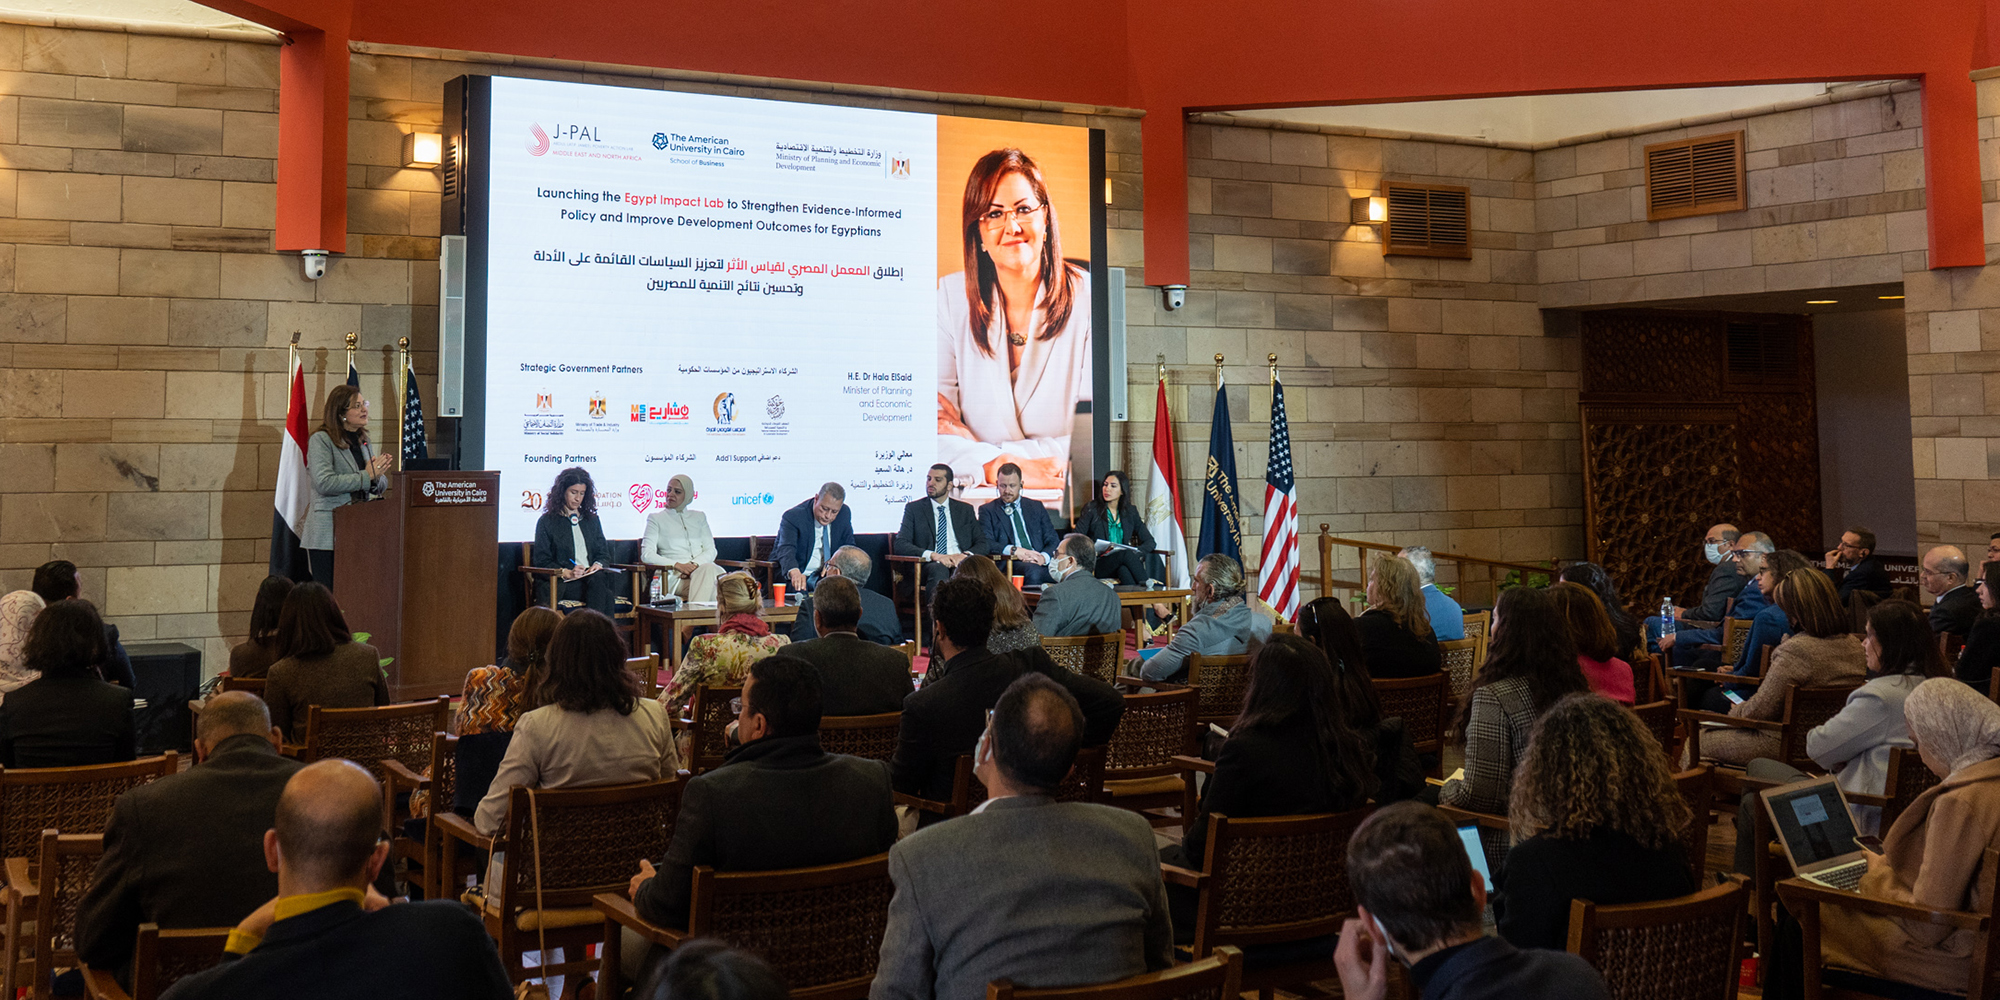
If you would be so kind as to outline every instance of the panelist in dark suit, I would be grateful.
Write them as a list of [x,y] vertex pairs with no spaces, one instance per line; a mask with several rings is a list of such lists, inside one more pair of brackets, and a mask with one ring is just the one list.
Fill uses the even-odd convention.
[[855,544],[851,512],[844,505],[844,489],[838,482],[826,482],[815,497],[798,504],[782,513],[772,557],[795,590],[803,594],[816,586],[827,563],[841,547]]
[[1875,556],[1876,535],[1866,527],[1853,527],[1844,532],[1836,548],[1826,553],[1824,565],[1827,570],[1845,566],[1846,572],[1839,585],[1838,596],[1844,604],[1855,591],[1868,591],[1886,599],[1892,589],[1891,581],[1880,559]]
[[783,652],[808,661],[819,667],[824,714],[836,716],[870,715],[898,712],[913,687],[910,671],[910,658],[899,649],[862,640],[855,630],[864,617],[862,597],[868,595],[849,580],[837,576],[825,579],[811,599],[819,638],[789,644]]
[[1041,592],[1033,617],[1036,630],[1047,637],[1095,635],[1118,631],[1123,623],[1118,594],[1095,577],[1096,557],[1092,540],[1083,534],[1072,533],[1062,538],[1053,568],[1062,579]]
[[[935,464],[928,471],[925,498],[907,503],[899,531],[894,542],[894,550],[899,555],[919,557],[947,568],[955,568],[967,555],[984,556],[989,552],[989,546],[974,509],[970,504],[948,497],[954,471],[948,465]],[[926,592],[922,603],[927,604],[937,585],[947,574],[943,572],[926,572]]]
[[[836,550],[824,570],[821,582],[833,578],[845,578],[854,583],[859,592],[861,614],[856,633],[866,642],[899,647],[905,640],[895,602],[887,596],[866,587],[872,576],[872,559],[859,547],[848,545]],[[820,636],[815,623],[815,596],[809,595],[799,603],[798,615],[789,634],[794,645]]]
[[1967,578],[1969,567],[1965,554],[1957,546],[1939,545],[1928,551],[1921,560],[1920,585],[1936,599],[1928,612],[1932,634],[1940,636],[1950,633],[1963,639],[1968,636],[1974,620],[1981,611],[1979,600]]
[[999,497],[981,506],[978,511],[979,524],[995,554],[1013,557],[1013,573],[1024,577],[1024,585],[1033,586],[1048,583],[1051,578],[1047,568],[1054,560],[1059,537],[1049,519],[1046,508],[1040,501],[1021,499],[1022,470],[1012,462],[1000,466],[996,473]]
[[595,486],[588,472],[578,465],[561,470],[548,493],[546,510],[537,521],[531,558],[533,566],[557,569],[561,575],[557,593],[559,602],[577,603],[610,617],[615,617],[616,575],[603,570],[611,557],[596,510]]
[[1114,470],[1107,473],[1099,485],[1096,496],[1087,504],[1079,519],[1075,530],[1096,540],[1126,545],[1138,551],[1115,549],[1100,553],[1095,573],[1099,577],[1116,580],[1119,584],[1133,585],[1164,578],[1164,564],[1153,552],[1157,546],[1140,510],[1133,503],[1125,473]]

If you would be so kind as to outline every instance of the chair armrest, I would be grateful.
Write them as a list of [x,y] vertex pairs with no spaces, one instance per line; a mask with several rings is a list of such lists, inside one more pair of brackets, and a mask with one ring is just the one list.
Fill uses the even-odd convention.
[[1181,770],[1191,772],[1196,771],[1207,774],[1213,774],[1215,770],[1214,762],[1198,758],[1181,755],[1173,755],[1170,760]]
[[1831,904],[1855,911],[1934,925],[1977,930],[1983,928],[1989,918],[1981,914],[1949,910],[1939,910],[1828,888],[1795,877],[1778,882],[1775,886],[1789,911],[1797,912],[1804,903]]
[[7,890],[24,898],[33,898],[37,893],[36,879],[32,870],[34,862],[24,857],[5,858],[4,868]]
[[301,759],[306,749],[305,744],[283,743],[279,748],[280,755],[286,757],[294,759]]
[[1722,621],[1684,620],[1677,623],[1677,630],[1682,627],[1698,629],[1714,629],[1722,627]]
[[498,838],[485,836],[479,833],[466,818],[449,811],[433,811],[432,818],[443,835],[460,841],[477,848],[490,852],[495,849],[495,845]]
[[924,563],[928,561],[919,555],[915,556],[890,553],[885,556],[887,560],[893,562],[916,563]]
[[1847,792],[1843,789],[1842,795],[1853,805],[1867,805],[1879,808],[1886,807],[1889,802],[1887,795],[1875,795],[1864,793]]
[[592,897],[592,906],[605,916],[608,923],[613,923],[633,931],[650,942],[672,948],[678,946],[688,939],[686,932],[651,923],[637,913],[632,901],[616,893],[601,893]]
[[392,792],[404,788],[420,790],[429,788],[431,779],[427,776],[418,774],[410,769],[398,759],[390,758],[383,761],[382,765],[388,777],[388,784]]
[[1456,823],[1473,823],[1483,828],[1499,831],[1511,831],[1511,826],[1508,817],[1471,811],[1448,805],[1440,804],[1436,808]]
[[561,571],[555,568],[524,565],[518,568],[520,572],[532,576],[552,577],[558,575]]
[[1679,709],[1677,715],[1682,721],[1696,723],[1709,722],[1732,728],[1755,729],[1766,730],[1775,732],[1783,729],[1783,723],[1775,720],[1749,719],[1695,709]]
[[907,806],[914,810],[942,815],[948,814],[951,808],[951,803],[929,800],[912,794],[897,792],[893,796],[896,804]]
[[730,560],[718,559],[714,561],[717,565],[740,569],[749,568],[760,568],[775,567],[779,565],[775,561],[754,559]]
[[667,568],[644,563],[611,563],[607,565],[611,568],[631,572],[642,572],[650,570]]
[[130,996],[117,982],[113,974],[105,970],[84,967],[81,969],[87,996],[93,1000],[131,1000]]
[[1198,888],[1206,881],[1207,877],[1205,873],[1193,871],[1179,866],[1163,864],[1159,866],[1164,880],[1169,883],[1181,885],[1192,888]]
[[1668,677],[1689,680],[1701,680],[1741,686],[1755,686],[1760,685],[1763,677],[1755,675],[1742,675],[1717,671],[1698,671],[1685,668],[1669,668]]

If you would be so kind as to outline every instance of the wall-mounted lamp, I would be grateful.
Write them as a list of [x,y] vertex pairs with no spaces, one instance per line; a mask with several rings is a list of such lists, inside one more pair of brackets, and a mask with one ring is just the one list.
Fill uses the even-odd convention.
[[439,133],[413,132],[405,135],[403,141],[403,162],[405,166],[415,168],[434,168],[440,164],[443,138]]
[[1112,179],[1108,177],[1104,179],[1104,204],[1109,205],[1113,204],[1114,199],[1113,194],[1114,188]]
[[1387,221],[1387,202],[1385,197],[1353,197],[1350,202],[1350,223],[1356,225],[1378,225]]

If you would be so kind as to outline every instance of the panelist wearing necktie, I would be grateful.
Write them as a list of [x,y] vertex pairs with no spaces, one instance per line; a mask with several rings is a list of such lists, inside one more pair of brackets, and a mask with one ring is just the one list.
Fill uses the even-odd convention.
[[856,541],[851,524],[851,511],[844,507],[844,489],[836,482],[826,482],[815,496],[783,512],[772,558],[787,576],[790,586],[797,592],[806,592],[816,585],[823,569],[837,550]]
[[[967,502],[949,498],[948,492],[954,475],[951,467],[941,463],[929,467],[925,498],[909,502],[893,546],[897,554],[917,557],[946,568],[955,568],[968,556],[985,556],[990,549],[974,508]],[[929,602],[930,593],[950,572],[932,571],[926,573],[925,607]]]
[[710,603],[716,601],[716,582],[722,571],[714,561],[718,553],[705,514],[688,508],[695,493],[690,477],[684,475],[674,475],[665,491],[666,507],[648,515],[641,547],[641,562],[664,569],[663,593],[693,602]]
[[996,477],[999,496],[978,509],[978,522],[993,552],[1014,558],[1014,574],[1024,576],[1024,585],[1033,586],[1049,583],[1050,577],[1047,567],[1053,562],[1059,538],[1051,523],[1044,505],[1039,501],[1021,498],[1023,471],[1012,462],[999,466]]

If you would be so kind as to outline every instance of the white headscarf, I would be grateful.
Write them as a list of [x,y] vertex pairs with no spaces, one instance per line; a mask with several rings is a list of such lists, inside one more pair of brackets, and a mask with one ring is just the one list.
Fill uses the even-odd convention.
[[668,508],[680,512],[685,512],[695,496],[694,486],[690,478],[683,474],[676,474],[670,478],[670,483],[678,483],[681,487],[683,496],[681,502],[676,506]]
[[1905,701],[1904,712],[1912,739],[1933,759],[1947,764],[1952,775],[1966,767],[2000,756],[2000,707],[1973,688],[1953,678],[1941,677],[1924,681],[1913,690]]
[[25,667],[25,645],[34,621],[45,606],[43,598],[31,591],[22,590],[8,593],[0,597],[0,693],[12,691],[39,677],[39,672]]

